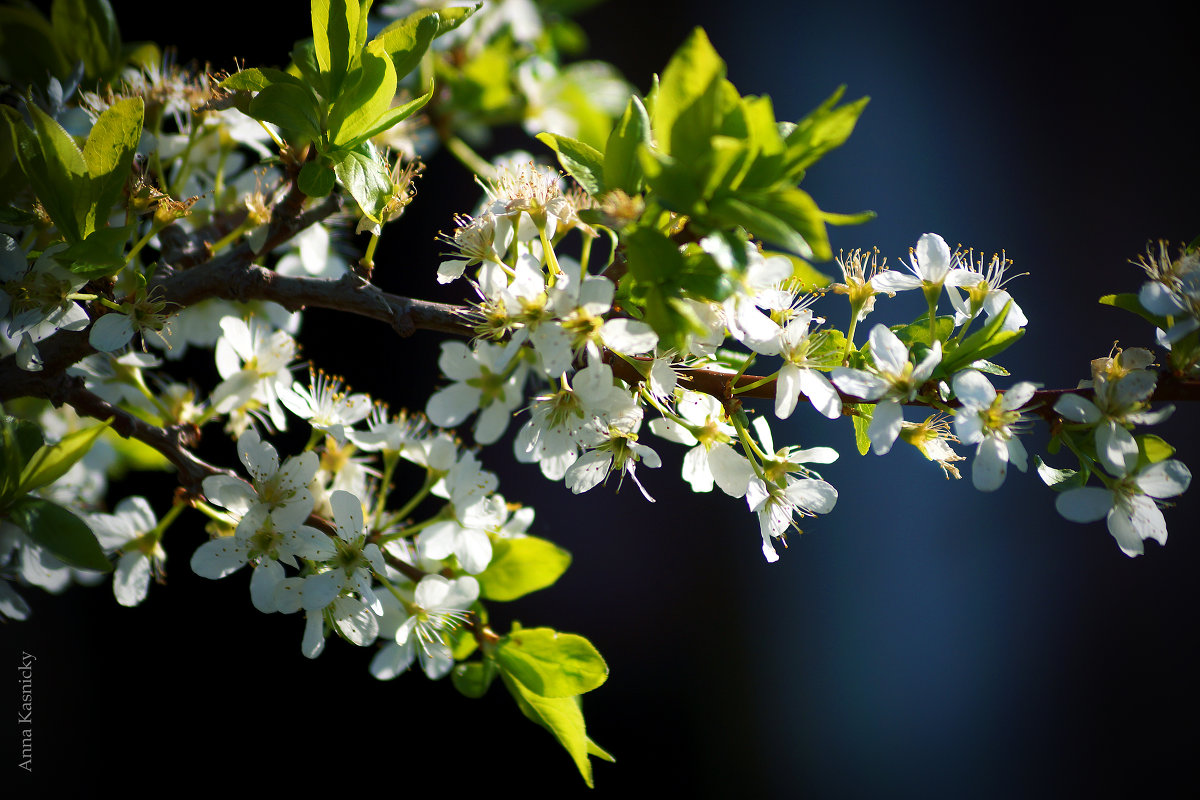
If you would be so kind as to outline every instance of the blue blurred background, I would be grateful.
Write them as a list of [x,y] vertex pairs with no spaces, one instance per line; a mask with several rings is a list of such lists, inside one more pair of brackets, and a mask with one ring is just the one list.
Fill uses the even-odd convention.
[[[560,542],[576,555],[573,567],[555,588],[493,612],[502,625],[512,619],[588,634],[610,661],[611,679],[585,701],[590,735],[619,759],[596,767],[597,793],[702,797],[875,798],[1193,796],[1200,692],[1195,681],[1200,554],[1196,489],[1166,513],[1171,540],[1136,560],[1123,556],[1103,526],[1064,522],[1037,476],[1013,472],[1000,492],[983,495],[902,447],[883,458],[856,456],[849,430],[801,408],[787,424],[775,424],[777,442],[838,445],[844,457],[822,472],[842,493],[837,510],[805,527],[774,566],[763,563],[755,520],[740,501],[680,491],[678,454],[667,447],[664,468],[639,473],[658,503],[607,487],[576,498],[498,453],[489,460],[507,497],[536,506],[535,533]],[[1095,305],[1100,294],[1138,289],[1142,274],[1128,263],[1154,238],[1186,241],[1200,234],[1197,129],[1200,73],[1194,36],[1177,6],[1138,2],[1109,15],[1052,4],[638,2],[614,0],[584,15],[593,57],[611,60],[643,91],[693,25],[704,26],[742,93],[770,94],[779,117],[797,119],[845,82],[848,96],[873,98],[851,140],[812,169],[803,185],[827,210],[878,212],[871,224],[833,230],[834,249],[876,246],[895,265],[925,231],[988,253],[1003,248],[1024,276],[1009,286],[1031,320],[1027,336],[1004,357],[1014,377],[1062,388],[1088,376],[1088,362],[1113,347],[1152,345],[1152,331],[1129,315]],[[59,598],[36,598],[33,623],[5,626],[5,647],[37,651],[48,687],[38,695],[45,763],[121,768],[133,750],[145,775],[196,774],[220,782],[249,762],[261,778],[286,787],[320,758],[335,757],[380,783],[399,779],[401,790],[476,793],[518,777],[534,797],[584,792],[569,760],[548,735],[521,719],[501,689],[475,702],[413,674],[382,686],[366,675],[366,655],[338,645],[311,664],[299,656],[300,623],[254,613],[243,577],[210,584],[189,574],[186,564],[199,533],[171,552],[171,581],[138,610],[118,610],[106,590],[76,589]],[[211,6],[185,30],[122,14],[126,37],[179,43],[184,56],[279,62],[308,25],[306,15],[249,16],[233,27]],[[407,346],[376,325],[335,332],[335,317],[312,315],[305,351],[319,363],[335,357],[354,387],[398,395],[421,388],[378,376],[377,348],[408,364]],[[383,238],[406,275],[394,285],[416,295],[434,292],[432,232],[475,201],[469,181],[439,183],[436,159],[419,189],[430,222],[404,221],[423,251]],[[1197,465],[1197,410],[1189,407],[1159,430],[1193,468]],[[833,299],[820,307],[840,326],[844,309]],[[369,350],[374,360],[352,367],[345,353]],[[410,344],[434,352],[436,337],[419,333]],[[1040,426],[1029,439],[1033,453],[1046,434]]]

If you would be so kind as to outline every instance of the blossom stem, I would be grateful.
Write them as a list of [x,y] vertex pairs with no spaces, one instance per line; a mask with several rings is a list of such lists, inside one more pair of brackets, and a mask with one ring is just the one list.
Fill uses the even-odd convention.
[[380,521],[384,512],[394,470],[399,461],[400,451],[384,451],[384,470],[381,479],[377,503],[373,513],[373,522],[376,529],[380,528]]
[[752,390],[776,380],[777,374],[778,373],[763,377],[751,383],[736,386],[731,390],[733,394],[741,393]]
[[151,533],[156,542],[161,541],[163,535],[167,529],[188,505],[187,503],[177,501],[158,523]]
[[845,345],[841,357],[841,363],[847,366],[849,359],[849,355],[854,346],[854,337],[862,304],[851,302],[851,317],[847,332],[845,336]]
[[553,247],[546,234],[545,227],[542,226],[539,233],[545,260],[550,269],[548,281],[548,286],[552,288],[555,285],[557,277],[561,272]]
[[496,173],[492,165],[458,136],[452,135],[445,138],[443,142],[449,151],[465,166],[481,178],[490,180],[495,178]]
[[437,522],[444,521],[447,517],[444,509],[437,514],[425,520],[405,527],[401,530],[391,533],[382,535],[378,538],[378,542],[382,544],[403,538],[408,538],[433,524]]
[[428,469],[423,484],[416,494],[400,509],[394,513],[398,519],[403,519],[407,517],[428,494],[437,481],[439,476],[434,470]]

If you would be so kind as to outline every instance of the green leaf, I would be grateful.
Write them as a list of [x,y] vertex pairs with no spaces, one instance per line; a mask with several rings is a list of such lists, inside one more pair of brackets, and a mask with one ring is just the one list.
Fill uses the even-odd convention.
[[826,224],[841,226],[863,224],[877,218],[876,212],[868,210],[852,214],[843,214],[824,211],[820,212]]
[[856,447],[860,455],[866,455],[871,448],[871,442],[867,432],[873,416],[874,406],[870,404],[851,404],[850,407],[858,413],[852,417],[855,437]]
[[405,18],[392,23],[386,27],[372,40],[372,44],[382,48],[392,61],[397,79],[402,79],[417,67],[434,38],[441,32],[442,20],[441,15],[452,9],[443,9],[436,12],[431,9],[424,9]]
[[93,443],[108,427],[110,422],[106,421],[100,424],[71,433],[63,437],[58,443],[51,445],[42,445],[24,466],[20,478],[17,491],[22,494],[35,491],[59,479],[90,450]]
[[568,137],[550,133],[540,133],[535,137],[555,151],[562,166],[580,185],[585,191],[594,196],[600,194],[603,183],[604,155],[586,143]]
[[615,758],[609,753],[598,745],[588,737],[587,740],[587,752],[591,755],[595,756],[611,763],[615,763]]
[[641,100],[634,94],[630,99],[625,110],[611,132],[607,141],[603,162],[603,186],[606,191],[619,188],[631,196],[641,192],[644,184],[644,174],[638,154],[639,146],[651,146],[651,128],[648,114]]
[[[696,28],[671,58],[658,85],[650,115],[655,136],[659,146],[665,153],[679,156],[674,147],[695,148],[699,139],[711,136],[714,121],[716,94],[725,74],[725,66],[701,28]],[[677,128],[677,121],[686,114],[688,125]]]
[[144,104],[140,96],[117,101],[100,115],[88,136],[82,151],[88,174],[88,207],[83,224],[83,232],[86,237],[96,228],[104,228],[113,208],[121,199],[132,169],[133,161],[142,132],[144,116]]
[[71,65],[57,42],[50,22],[33,8],[0,6],[0,52],[3,56],[0,60],[0,80],[22,86],[34,84],[43,86],[50,75],[63,80],[71,73]]
[[374,137],[385,131],[390,129],[419,110],[432,98],[435,88],[431,81],[430,89],[425,94],[398,106],[393,107],[387,110],[369,126],[367,130],[361,133],[352,144]]
[[[537,695],[503,671],[501,677],[523,714],[529,719],[550,731],[571,756],[588,787],[594,787],[593,772],[589,754],[601,750],[587,737],[585,724],[578,697],[548,698]],[[594,753],[600,757],[613,760],[607,753]]]
[[[922,315],[912,323],[907,325],[896,326],[890,329],[904,345],[909,348],[918,343],[932,347],[932,342],[929,325],[928,313]],[[954,316],[945,315],[936,317],[934,323],[936,338],[944,343],[954,331]]]
[[1024,329],[1013,331],[1002,331],[1002,326],[1014,302],[1010,299],[1000,312],[990,317],[985,325],[979,331],[966,337],[959,346],[945,356],[938,369],[941,374],[948,376],[977,360],[987,359],[1009,347],[1024,334]]
[[311,0],[311,15],[314,47],[316,60],[331,97],[339,95],[351,61],[361,45],[357,39],[359,34],[359,0]]
[[94,231],[83,240],[69,246],[55,257],[59,262],[68,266],[69,270],[90,280],[114,275],[125,267],[126,261],[125,247],[130,237],[136,230],[136,223],[124,226],[100,228]]
[[92,531],[78,516],[62,506],[43,499],[26,495],[9,508],[8,515],[11,522],[24,530],[34,542],[46,548],[50,553],[71,566],[103,572],[110,572],[113,568]]
[[396,71],[391,59],[382,52],[381,46],[374,43],[362,53],[360,69],[356,71],[358,77],[354,85],[337,96],[330,110],[328,124],[330,140],[335,147],[349,147],[365,139],[374,122],[387,112],[395,94],[397,82]]
[[524,628],[505,637],[496,648],[495,657],[499,666],[531,691],[542,697],[570,697],[588,692],[602,685],[607,678],[608,668],[602,657],[589,640],[576,634],[559,633],[549,628]]
[[9,498],[17,495],[20,478],[25,466],[44,443],[40,426],[30,421],[0,414],[0,483],[0,507],[4,506]]
[[114,77],[122,62],[122,45],[115,15],[107,0],[54,0],[51,10],[51,19],[55,36],[64,54],[72,62],[81,61],[84,65],[85,73],[90,80],[107,79]]
[[683,268],[683,257],[678,247],[669,237],[655,229],[646,227],[638,227],[622,236],[622,240],[630,273],[639,282],[647,284],[669,284],[674,281]]
[[304,83],[316,90],[323,98],[329,99],[332,93],[329,88],[327,78],[323,75],[317,59],[315,42],[311,39],[296,41],[291,52],[292,68],[302,77]]
[[1083,484],[1082,475],[1078,471],[1069,469],[1056,469],[1047,465],[1036,453],[1033,458],[1038,475],[1046,485],[1056,491],[1062,491],[1069,488],[1075,488]]
[[802,257],[823,261],[831,260],[832,254],[825,225],[825,214],[808,194],[799,188],[787,187],[766,193],[751,195],[747,193],[742,195],[757,207],[781,220],[802,237],[806,247],[794,251]]
[[1176,451],[1174,447],[1157,435],[1151,434],[1140,434],[1135,436],[1139,449],[1139,459],[1148,464],[1153,464],[1170,458]]
[[763,198],[755,197],[752,201],[749,197],[727,195],[713,200],[710,206],[710,214],[719,224],[739,226],[755,237],[784,248],[805,258],[812,258],[814,254],[805,238],[788,222],[772,211],[768,211],[757,203]]
[[1165,330],[1170,327],[1167,319],[1152,313],[1142,306],[1137,294],[1127,293],[1105,295],[1099,299],[1100,303],[1129,311],[1136,314],[1157,327]]
[[851,133],[869,98],[865,97],[848,104],[836,106],[846,89],[843,85],[821,105],[796,124],[786,137],[786,173],[792,181],[798,180],[808,166],[820,159],[824,154],[844,143]]
[[970,368],[986,373],[1001,376],[1009,376],[1011,372],[1001,366],[985,359],[981,359],[971,363]]
[[101,437],[116,451],[117,459],[107,470],[108,477],[113,480],[119,480],[131,470],[138,471],[171,471],[174,465],[159,451],[137,439],[123,437],[110,428]]
[[452,683],[459,692],[465,696],[474,699],[484,696],[499,673],[494,662],[490,658],[482,661],[465,662],[457,664],[451,674]]
[[391,197],[393,187],[390,173],[374,154],[373,148],[364,148],[345,151],[335,151],[329,154],[338,182],[350,193],[366,216],[374,221],[379,221],[379,216]]
[[680,162],[667,155],[646,147],[639,147],[638,158],[648,185],[665,208],[681,214],[694,215],[706,210],[701,203],[703,185],[700,178],[689,165]]
[[83,239],[76,207],[86,205],[85,189],[87,169],[82,153],[72,137],[52,118],[35,105],[28,105],[34,124],[34,131],[29,130],[14,109],[11,114],[6,113],[15,140],[18,160],[35,193],[60,232],[69,243]]
[[321,135],[320,110],[311,92],[305,87],[293,83],[279,82],[264,87],[250,102],[248,113],[253,118],[278,125],[289,138],[296,134],[303,141],[316,141]]
[[299,78],[285,71],[272,68],[256,68],[242,69],[220,83],[219,88],[226,91],[243,91],[258,92],[275,83],[286,83],[301,87],[305,85]]
[[303,193],[310,197],[325,197],[331,192],[336,182],[336,175],[333,169],[327,165],[318,161],[309,161],[301,168],[298,178],[298,186]]
[[494,541],[492,560],[485,571],[477,576],[482,598],[499,601],[510,601],[529,593],[545,588],[556,582],[571,563],[571,554],[549,541],[537,537],[527,536],[513,539],[498,539]]

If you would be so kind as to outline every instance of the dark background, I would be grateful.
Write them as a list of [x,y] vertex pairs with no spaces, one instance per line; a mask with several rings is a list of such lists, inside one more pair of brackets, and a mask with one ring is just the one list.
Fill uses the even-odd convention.
[[[844,458],[823,472],[842,493],[835,513],[812,522],[773,566],[763,563],[755,520],[739,500],[691,495],[677,478],[680,452],[663,445],[664,469],[640,473],[658,504],[607,487],[576,498],[497,451],[484,453],[506,496],[538,509],[533,531],[572,550],[576,562],[555,588],[492,611],[502,627],[511,619],[586,634],[609,659],[611,679],[584,701],[591,736],[619,760],[596,765],[596,793],[709,797],[949,797],[1189,796],[1195,791],[1197,606],[1200,557],[1195,490],[1167,513],[1171,541],[1134,560],[1122,555],[1102,525],[1064,522],[1037,477],[1014,472],[996,494],[980,494],[901,447],[884,458],[856,456],[848,429],[802,409],[775,429],[778,442],[839,445]],[[992,4],[844,2],[812,8],[780,2],[737,4],[615,1],[585,13],[593,57],[614,61],[643,92],[693,25],[704,25],[741,92],[771,94],[779,118],[799,118],[840,84],[873,98],[849,143],[813,168],[803,185],[825,209],[879,213],[867,226],[833,230],[834,249],[878,246],[894,265],[926,230],[987,252],[1004,248],[1025,276],[1009,287],[1031,319],[1028,335],[1005,356],[1014,378],[1071,386],[1113,345],[1149,346],[1153,332],[1129,315],[1095,305],[1102,293],[1137,290],[1142,274],[1126,262],[1159,236],[1179,243],[1198,235],[1196,112],[1200,81],[1193,29],[1155,3],[1130,4],[1118,15]],[[7,673],[22,649],[36,654],[34,732],[38,788],[116,780],[141,792],[192,786],[297,788],[332,779],[348,791],[476,793],[516,783],[531,796],[569,796],[583,789],[571,761],[548,734],[522,719],[500,686],[477,702],[415,674],[379,684],[365,670],[370,655],[334,641],[316,662],[300,657],[301,621],[254,612],[244,574],[214,583],[192,576],[186,562],[203,535],[181,523],[168,540],[170,580],[133,611],[117,607],[108,588],[74,588],[57,598],[28,591],[35,617],[0,630]],[[143,3],[116,3],[125,38],[179,44],[182,59],[278,64],[308,27],[306,4],[268,16],[247,4],[182,5],[183,21],[168,23]],[[431,379],[438,338],[425,332],[401,342],[382,326],[311,313],[303,337],[307,356],[344,374],[356,389],[416,405]],[[455,299],[436,286],[434,233],[477,200],[471,181],[444,157],[434,157],[411,215],[385,234],[380,282],[398,292]],[[1196,466],[1195,408],[1157,430]],[[1038,453],[1046,431],[1040,426],[1026,441]],[[9,776],[20,747],[0,754]],[[835,325],[844,310],[834,301],[826,309]],[[884,303],[878,321],[901,321]]]

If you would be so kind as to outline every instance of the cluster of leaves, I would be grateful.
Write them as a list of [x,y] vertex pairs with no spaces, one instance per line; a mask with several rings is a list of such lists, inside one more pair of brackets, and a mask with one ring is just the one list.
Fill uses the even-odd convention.
[[644,318],[657,332],[664,347],[684,351],[688,334],[704,330],[682,298],[721,302],[730,296],[736,276],[727,275],[710,253],[696,246],[680,249],[679,245],[712,234],[729,239],[734,253],[741,253],[747,235],[797,255],[795,276],[811,288],[828,282],[802,259],[831,260],[826,224],[858,224],[874,216],[869,212],[849,216],[822,211],[810,195],[797,186],[808,167],[848,138],[868,98],[842,104],[842,89],[797,123],[777,121],[770,97],[742,96],[725,76],[725,66],[702,30],[696,29],[674,55],[644,101],[634,96],[611,132],[603,152],[581,141],[552,133],[538,137],[555,150],[564,169],[593,197],[620,195],[641,212],[636,220],[604,220],[602,212],[584,220],[608,221],[619,228],[626,261],[633,280],[622,283],[622,296],[631,312]]

